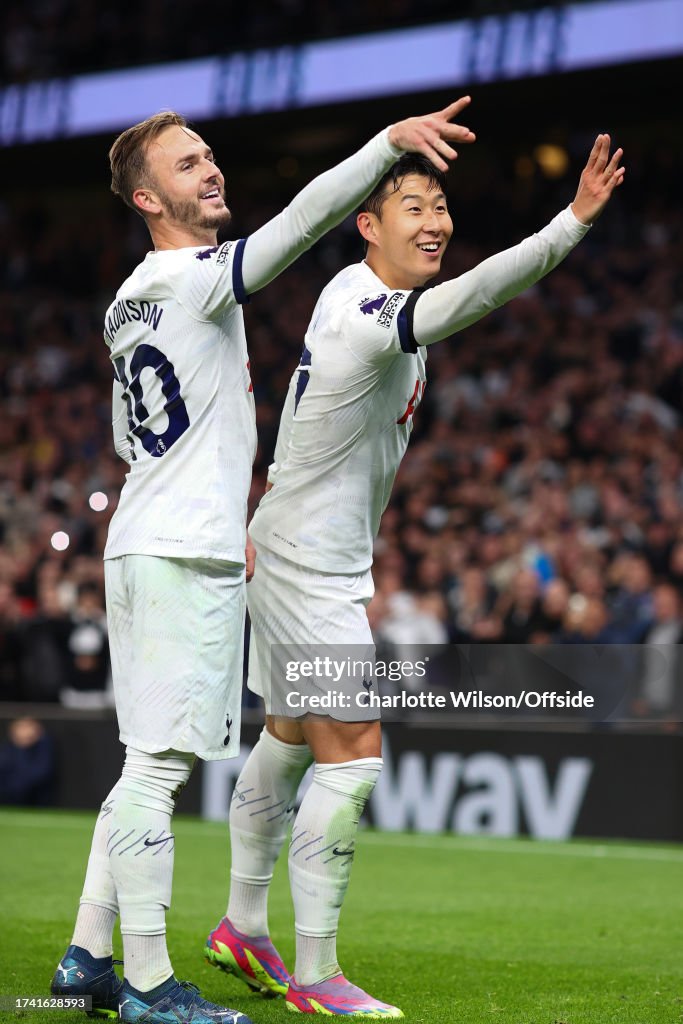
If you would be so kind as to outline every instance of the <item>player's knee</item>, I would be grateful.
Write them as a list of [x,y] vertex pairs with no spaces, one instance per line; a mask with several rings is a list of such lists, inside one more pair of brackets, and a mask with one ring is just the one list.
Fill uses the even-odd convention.
[[314,783],[339,794],[350,798],[363,808],[374,788],[381,772],[383,764],[382,757],[368,757],[335,764],[316,764],[314,771]]
[[195,755],[187,753],[174,751],[157,754],[144,752],[128,747],[120,781],[117,788],[129,793],[138,804],[152,808],[172,810],[179,795],[189,779],[195,762]]
[[381,757],[381,728],[378,721],[348,723],[329,719],[305,721],[303,732],[317,762],[327,764],[347,762],[360,759]]
[[298,722],[266,715],[266,731],[272,736],[282,742],[294,745],[301,745],[306,742],[302,727]]

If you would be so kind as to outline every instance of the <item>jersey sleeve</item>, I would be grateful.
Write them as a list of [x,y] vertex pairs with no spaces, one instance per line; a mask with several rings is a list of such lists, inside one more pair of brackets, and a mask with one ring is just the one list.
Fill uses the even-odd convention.
[[348,347],[358,359],[370,364],[381,362],[389,356],[416,351],[413,329],[413,315],[416,302],[422,293],[422,288],[411,291],[387,289],[373,294],[361,293],[352,296],[337,309],[337,327]]
[[584,236],[590,228],[577,220],[569,206],[539,232],[530,236],[517,245],[491,257],[460,277],[437,286],[417,296],[412,309],[407,312],[407,336],[415,352],[417,345],[428,345],[443,339],[467,327],[534,284],[558,265]]
[[219,320],[231,307],[246,300],[241,279],[241,256],[244,246],[244,239],[228,242],[197,251],[178,250],[177,255],[168,271],[171,287],[181,305],[197,319],[205,321]]
[[403,152],[390,144],[388,127],[372,139],[359,151],[335,167],[314,179],[298,194],[287,208],[248,238],[237,255],[239,274],[243,291],[237,300],[243,303],[248,295],[263,287],[334,226],[340,223],[368,194],[382,175]]

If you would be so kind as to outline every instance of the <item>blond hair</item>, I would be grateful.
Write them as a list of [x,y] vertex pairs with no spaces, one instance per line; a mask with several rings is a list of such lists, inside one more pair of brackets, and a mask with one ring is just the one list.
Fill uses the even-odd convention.
[[183,116],[173,111],[165,111],[154,115],[122,132],[114,142],[109,152],[109,157],[112,176],[111,191],[122,198],[129,207],[142,215],[133,200],[133,193],[138,188],[151,186],[153,181],[146,163],[147,150],[150,143],[167,127],[175,125],[183,128],[187,127],[187,121]]

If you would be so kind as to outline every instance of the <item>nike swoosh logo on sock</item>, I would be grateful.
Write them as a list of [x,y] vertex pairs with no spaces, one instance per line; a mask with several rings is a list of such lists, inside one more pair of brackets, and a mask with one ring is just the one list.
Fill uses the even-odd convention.
[[174,839],[174,835],[170,834],[164,838],[152,841],[145,839],[143,844],[148,847],[149,847],[165,843],[170,840]]

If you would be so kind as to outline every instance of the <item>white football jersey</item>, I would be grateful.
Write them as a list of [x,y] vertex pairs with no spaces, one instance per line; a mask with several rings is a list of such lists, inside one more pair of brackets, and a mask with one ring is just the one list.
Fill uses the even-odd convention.
[[299,366],[292,377],[281,420],[274,462],[268,477],[275,486],[263,497],[249,529],[257,543],[299,564],[330,573],[355,574],[367,570],[372,562],[372,546],[412,429],[412,416],[424,392],[426,352],[413,344],[408,307],[422,293],[389,289],[364,262],[346,268],[324,288],[313,314]]
[[244,240],[208,247],[151,252],[124,283],[106,314],[104,335],[114,368],[113,426],[116,449],[131,465],[111,524],[104,557],[111,558],[126,554],[142,554],[183,558],[208,557],[244,563],[247,501],[256,446],[255,416],[241,303],[246,301],[241,273]]
[[459,332],[524,290],[557,266],[589,230],[568,207],[537,233],[491,257],[463,275],[427,290],[390,290],[364,262],[344,269],[322,292],[309,327],[300,364],[291,381],[282,416],[273,466],[268,476],[274,487],[263,497],[250,527],[251,536],[265,547],[304,566],[330,573],[353,574],[365,571],[372,564],[372,546],[412,429],[412,416],[425,390],[425,346]]

